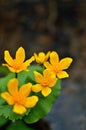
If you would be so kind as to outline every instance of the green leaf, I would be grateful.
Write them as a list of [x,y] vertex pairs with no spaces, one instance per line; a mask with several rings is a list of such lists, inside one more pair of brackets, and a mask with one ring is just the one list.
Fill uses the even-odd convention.
[[12,112],[12,106],[8,105],[7,105],[3,104],[5,105],[0,105],[0,115],[2,115],[7,119],[13,120],[14,121],[18,119],[19,118],[18,115]]
[[[20,119],[22,119],[24,115],[25,114],[21,115],[17,114],[12,111],[13,107],[12,106],[3,104],[4,105],[0,105],[0,116],[2,116],[2,115],[7,119],[14,121]],[[30,109],[28,109],[27,113],[31,112],[30,111]]]
[[4,99],[0,97],[0,105],[4,104],[5,102],[5,100]]
[[0,65],[0,75],[4,75],[2,74],[6,75],[10,73],[10,72],[7,67],[3,66]]
[[32,123],[36,122],[40,119],[47,115],[50,111],[51,110],[54,103],[57,99],[61,91],[61,83],[59,79],[56,84],[52,89],[52,93],[48,96],[46,97],[40,96],[40,98],[38,104],[32,109],[31,110],[29,114],[27,114],[29,115],[24,118],[24,119],[26,123]]
[[2,92],[6,90],[7,84],[9,80],[15,77],[15,74],[13,73],[9,73],[7,76],[0,78],[0,92]]
[[29,82],[34,83],[35,81],[34,73],[32,72],[37,71],[42,73],[43,69],[41,66],[33,65],[31,65],[28,69],[30,70],[28,71],[29,72],[23,71],[19,73],[18,73],[17,77],[18,75],[19,85],[20,86],[24,84],[24,83]]
[[7,130],[18,130],[16,129],[21,130],[33,130],[33,129],[26,125],[22,120],[19,120],[15,122],[10,124],[6,129]]
[[8,120],[4,117],[2,116],[0,116],[0,127],[6,124]]
[[[39,97],[39,101],[35,107],[31,109],[27,109],[27,112],[25,114],[21,115],[17,114],[12,111],[13,107],[14,106],[7,105],[5,101],[1,98],[0,101],[0,116],[4,116],[6,118],[10,120],[15,121],[19,119],[25,119],[23,120],[27,123],[32,123],[36,122],[40,119],[47,115],[50,111],[53,105],[53,104],[57,99],[60,93],[61,89],[61,84],[60,79],[59,81],[58,79],[56,84],[52,89],[52,91],[50,95],[46,97],[43,97],[41,93],[36,93],[32,92],[32,95],[37,95]],[[43,68],[39,66],[34,65],[34,66],[29,67],[29,71],[28,72],[24,72],[24,71],[18,74],[17,73],[17,77],[19,81],[19,87],[24,84],[28,82],[36,83],[35,80],[34,73],[32,72],[37,71],[41,73],[43,72]],[[15,77],[15,74],[13,73],[9,73],[7,76],[0,79],[0,92],[6,91],[7,87],[6,87],[9,80]]]

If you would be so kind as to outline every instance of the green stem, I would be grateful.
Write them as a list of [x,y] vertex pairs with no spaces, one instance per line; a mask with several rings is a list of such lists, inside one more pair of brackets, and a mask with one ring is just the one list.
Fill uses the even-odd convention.
[[17,78],[17,73],[15,73],[15,78]]

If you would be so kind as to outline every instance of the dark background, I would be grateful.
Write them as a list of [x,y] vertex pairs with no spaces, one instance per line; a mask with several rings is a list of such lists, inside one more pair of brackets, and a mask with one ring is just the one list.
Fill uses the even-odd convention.
[[72,57],[74,60],[71,67],[69,69],[70,78],[62,80],[62,90],[61,94],[59,98],[54,105],[50,113],[45,118],[49,123],[52,130],[86,130],[86,1],[84,0],[0,0],[0,63],[4,62],[3,55],[4,50],[8,49],[12,55],[13,57],[18,47],[22,46],[25,48],[27,57],[28,57],[32,56],[34,52],[38,52],[43,51],[45,52],[54,50],[58,52],[61,58],[68,56]]

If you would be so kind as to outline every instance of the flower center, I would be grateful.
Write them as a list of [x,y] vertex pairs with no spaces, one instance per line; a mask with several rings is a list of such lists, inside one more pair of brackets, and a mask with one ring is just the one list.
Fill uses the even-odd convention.
[[46,87],[48,86],[48,81],[44,80],[42,83],[43,86]]
[[17,59],[14,59],[13,64],[13,68],[18,69],[20,68],[21,64],[17,61],[15,60]]
[[58,66],[54,66],[53,69],[54,72],[58,73],[59,71],[59,70]]
[[20,95],[16,95],[18,96],[14,97],[14,100],[15,104],[19,104],[23,105],[25,102],[25,98]]

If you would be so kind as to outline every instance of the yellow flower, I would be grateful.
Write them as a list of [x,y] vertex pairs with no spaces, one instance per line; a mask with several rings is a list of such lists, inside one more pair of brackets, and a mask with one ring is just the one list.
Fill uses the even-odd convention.
[[1,97],[5,99],[9,105],[13,105],[13,112],[17,113],[18,114],[24,114],[26,112],[26,108],[31,108],[35,106],[38,101],[38,97],[36,96],[32,96],[28,97],[29,94],[30,96],[31,88],[32,84],[30,83],[25,84],[21,86],[19,90],[18,89],[18,80],[15,78],[14,78],[10,80],[7,85],[8,91],[9,92],[3,92],[1,93]]
[[19,73],[19,72],[24,70],[27,71],[27,67],[29,66],[31,62],[35,60],[33,55],[30,59],[29,59],[24,62],[25,58],[25,49],[24,51],[23,47],[20,47],[16,52],[15,58],[13,59],[10,55],[9,51],[7,49],[4,53],[4,60],[8,63],[6,64],[1,64],[4,66],[8,67],[9,70],[13,72]]
[[45,62],[44,65],[44,66],[54,72],[54,74],[56,74],[58,78],[61,78],[59,79],[69,77],[69,74],[65,71],[64,70],[68,68],[72,62],[73,60],[73,59],[68,57],[64,58],[59,61],[59,57],[57,53],[54,51],[52,53],[51,51],[50,58],[50,64],[49,62]]
[[43,75],[38,72],[34,71],[35,78],[38,84],[32,86],[32,91],[35,92],[40,92],[41,90],[42,95],[46,97],[47,96],[51,93],[51,89],[55,84],[57,80],[56,75],[55,77],[55,73],[54,75],[50,70],[47,69],[43,71]]
[[43,52],[41,52],[37,55],[35,52],[34,55],[37,63],[43,64],[46,60],[47,61],[50,55],[50,51],[46,54]]

